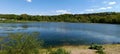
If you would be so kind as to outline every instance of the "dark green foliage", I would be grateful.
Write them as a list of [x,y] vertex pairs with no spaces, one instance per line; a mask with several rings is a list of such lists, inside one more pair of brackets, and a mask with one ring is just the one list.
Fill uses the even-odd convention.
[[90,49],[98,50],[101,49],[105,49],[100,45],[96,44],[92,44],[89,48]]
[[104,50],[103,52],[104,49],[102,45],[94,44],[93,44],[88,48],[90,49],[97,50],[96,53],[101,54],[105,54]]
[[65,14],[59,15],[49,16],[45,16],[33,15],[35,16],[31,15],[23,14],[19,15],[9,14],[0,14],[0,18],[3,18],[7,20],[3,21],[5,20],[0,20],[0,22],[12,22],[16,21],[14,22],[25,21],[36,21],[41,22],[39,21],[53,22],[76,22],[91,23],[107,23],[120,24],[120,13],[110,12],[104,12],[102,13],[98,13],[84,14]]
[[40,47],[41,49],[41,44],[42,44],[41,40],[38,39],[35,33],[31,34],[19,33],[15,34],[12,34],[7,37],[8,41],[6,41],[2,44],[3,50],[2,48],[3,54],[38,54],[39,52]]
[[70,54],[70,52],[68,52],[64,49],[60,48],[55,51],[50,51],[49,54]]

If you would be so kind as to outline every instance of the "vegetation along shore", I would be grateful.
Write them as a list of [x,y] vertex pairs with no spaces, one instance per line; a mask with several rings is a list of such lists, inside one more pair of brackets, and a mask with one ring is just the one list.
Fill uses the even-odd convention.
[[97,13],[83,14],[66,14],[56,15],[52,15],[46,16],[48,15],[44,16],[46,15],[42,16],[38,15],[31,15],[23,14],[19,15],[11,14],[0,14],[0,22],[31,22],[29,21],[37,22],[35,21],[39,22],[43,21],[41,22],[74,22],[79,23],[77,22],[88,23],[105,23],[116,24],[120,24],[120,13],[118,12],[103,12],[101,13]]

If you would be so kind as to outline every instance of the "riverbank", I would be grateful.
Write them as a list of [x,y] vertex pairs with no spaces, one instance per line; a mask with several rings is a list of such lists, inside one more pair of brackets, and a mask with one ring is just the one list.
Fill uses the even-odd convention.
[[[49,22],[60,23],[85,23],[85,22],[61,22],[63,21],[59,22],[49,21],[16,21],[18,20],[13,21],[9,20],[4,20],[6,21],[0,21],[0,23],[31,23],[36,22],[34,23],[39,22],[46,22],[51,23]],[[93,24],[111,24],[118,25],[120,24],[114,23],[97,23],[87,22],[86,23]]]
[[[96,50],[88,49],[90,47],[86,45],[81,45],[83,46],[64,46],[53,48],[52,49],[54,50],[58,48],[62,48],[66,50],[67,51],[71,52],[71,54],[96,54]],[[105,48],[104,51],[106,54],[119,54],[120,52],[120,44],[107,44],[102,46],[104,47],[102,48]]]

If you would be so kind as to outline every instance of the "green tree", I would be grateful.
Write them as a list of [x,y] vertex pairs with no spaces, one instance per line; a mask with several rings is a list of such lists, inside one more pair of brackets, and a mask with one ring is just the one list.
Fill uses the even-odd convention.
[[18,34],[12,34],[7,37],[8,41],[7,40],[4,44],[3,42],[3,46],[1,46],[5,48],[3,50],[5,51],[2,53],[7,54],[38,54],[39,52],[40,47],[41,48],[42,41],[36,37],[39,37],[35,35],[37,34],[33,33],[35,34],[27,34],[23,33],[25,34],[21,33],[16,33]]

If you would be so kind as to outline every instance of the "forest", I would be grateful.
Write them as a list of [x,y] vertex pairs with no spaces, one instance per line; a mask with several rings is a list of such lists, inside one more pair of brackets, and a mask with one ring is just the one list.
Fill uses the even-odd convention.
[[105,23],[116,24],[120,24],[120,13],[118,12],[103,12],[99,13],[95,13],[81,14],[68,14],[54,15],[33,15],[23,14],[19,15],[13,14],[0,14],[0,21],[35,21],[42,22],[40,21],[47,22],[69,22],[80,23],[78,22],[83,23]]

